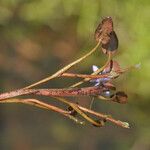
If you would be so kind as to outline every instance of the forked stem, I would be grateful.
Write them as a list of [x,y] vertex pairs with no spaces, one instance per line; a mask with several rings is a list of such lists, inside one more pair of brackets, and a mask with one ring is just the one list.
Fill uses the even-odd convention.
[[101,124],[95,121],[90,117],[85,114],[85,112],[86,112],[93,115],[101,118],[107,120],[105,121],[109,121],[115,124],[124,128],[129,128],[129,124],[127,122],[123,122],[119,120],[117,120],[113,118],[108,115],[105,115],[101,113],[97,112],[94,111],[86,108],[74,103],[70,102],[69,103],[66,99],[59,97],[53,97],[60,101],[69,105],[70,106],[76,111],[84,118],[91,123],[97,126],[101,126]]
[[96,126],[99,126],[100,128],[101,124],[95,121],[90,117],[87,115],[81,110],[79,108],[77,104],[70,102],[63,98],[59,97],[53,97],[60,101],[69,105],[70,106],[77,112],[85,119],[89,122]]

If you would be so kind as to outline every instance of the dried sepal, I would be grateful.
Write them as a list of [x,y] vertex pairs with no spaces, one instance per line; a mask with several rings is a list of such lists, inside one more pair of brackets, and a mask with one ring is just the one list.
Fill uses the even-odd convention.
[[122,70],[118,62],[114,60],[111,60],[108,65],[107,65],[103,71],[103,72],[108,73],[113,72],[111,71],[116,72],[120,72]]

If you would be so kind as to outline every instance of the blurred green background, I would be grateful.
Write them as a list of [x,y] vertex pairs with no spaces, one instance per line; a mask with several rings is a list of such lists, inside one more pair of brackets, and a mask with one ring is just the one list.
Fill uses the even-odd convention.
[[[58,114],[48,111],[29,106],[18,104],[0,104],[0,150],[71,150],[92,150],[150,150],[150,118],[149,120],[150,111],[149,107],[150,103],[150,70],[150,49],[150,0],[128,0],[124,1],[118,0],[36,0],[0,0],[0,87],[0,92],[3,92],[23,87],[41,79],[55,72],[68,63],[83,55],[96,44],[93,37],[94,32],[102,17],[109,16],[113,17],[115,30],[119,39],[119,48],[114,60],[118,60],[122,67],[130,66],[134,64],[141,63],[141,69],[132,71],[125,74],[120,78],[115,81],[117,88],[124,91],[128,94],[129,98],[128,104],[124,105],[113,103],[109,103],[98,100],[94,102],[93,108],[100,112],[111,114],[116,118],[130,123],[131,129],[123,129],[112,124],[108,123],[106,127],[100,128],[95,128],[90,125],[84,126],[80,126]],[[71,70],[73,72],[88,73],[92,73],[91,66],[94,64],[100,66],[106,61],[106,58],[99,50],[85,61]],[[38,87],[42,88],[67,87],[76,80],[70,79],[56,79]],[[90,98],[77,98],[80,103],[88,108],[90,102]],[[53,102],[52,98],[48,100]],[[39,99],[47,100],[40,97]]]

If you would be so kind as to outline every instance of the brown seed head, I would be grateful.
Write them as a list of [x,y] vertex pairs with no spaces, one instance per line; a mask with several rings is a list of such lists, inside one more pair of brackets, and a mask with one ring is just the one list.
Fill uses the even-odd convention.
[[113,22],[111,17],[108,17],[104,18],[98,26],[95,32],[95,37],[96,41],[99,41],[101,39],[102,40],[102,44],[104,44],[108,43],[109,39],[110,39],[108,35],[113,31]]

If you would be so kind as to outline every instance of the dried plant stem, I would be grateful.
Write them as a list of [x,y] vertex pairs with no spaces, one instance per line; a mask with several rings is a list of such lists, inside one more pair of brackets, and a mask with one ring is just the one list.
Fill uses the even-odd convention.
[[83,112],[79,109],[77,104],[70,102],[63,98],[57,97],[53,97],[60,101],[69,105],[70,106],[77,112],[85,119],[96,126],[101,126],[101,124],[95,121],[90,117],[88,116]]
[[43,108],[44,109],[48,109],[53,111],[58,112],[62,114],[69,114],[69,112],[64,110],[52,105],[45,103],[35,99],[7,99],[0,101],[0,103],[20,103],[33,105],[37,107]]
[[93,115],[101,118],[111,122],[115,124],[124,128],[129,128],[129,126],[127,122],[123,122],[119,120],[116,120],[108,115],[105,115],[98,112],[96,112],[86,108],[74,103],[70,102],[69,103],[66,99],[59,97],[53,97],[57,99],[58,99],[58,100],[63,102],[69,105],[80,114],[80,115],[93,124],[94,124],[96,125],[98,124],[98,126],[101,126],[101,124],[99,124],[96,122],[96,124],[95,123],[95,121],[84,113],[82,112],[86,112]]
[[[96,112],[86,108],[74,103],[70,102],[69,103],[66,99],[58,97],[53,97],[55,98],[62,102],[67,104],[77,111],[80,115],[93,124],[98,125],[96,126],[100,126],[100,124],[99,124],[85,114],[84,112],[86,112],[93,115],[101,118],[104,119],[124,128],[129,128],[129,127],[128,123],[120,121],[121,120],[116,120],[108,115],[105,115],[98,112]],[[31,105],[44,109],[51,110],[55,112],[57,112],[67,117],[68,117],[77,123],[82,124],[83,126],[84,122],[79,120],[73,116],[69,114],[71,113],[70,112],[62,109],[58,107],[54,106],[53,105],[42,102],[36,99],[6,99],[2,101],[0,101],[0,103],[19,103]]]
[[[90,75],[96,75],[105,69],[105,68],[109,63],[111,59],[112,56],[110,52],[108,53],[108,57],[107,61],[104,66],[99,69],[95,72],[94,72]],[[85,78],[84,80],[76,83],[70,86],[70,87],[74,88],[72,87],[76,87],[84,83],[85,82],[89,81],[91,79],[89,78]]]
[[0,101],[0,103],[19,103],[31,105],[37,107],[44,109],[50,110],[56,112],[57,112],[65,116],[66,117],[67,117],[72,120],[79,124],[85,125],[84,124],[84,122],[79,120],[80,119],[75,118],[74,116],[70,115],[70,112],[62,109],[58,107],[42,102],[36,99],[6,99],[2,101]]
[[78,106],[82,111],[87,112],[96,116],[102,118],[115,124],[124,128],[129,128],[129,124],[127,122],[123,122],[119,120],[116,120],[108,115],[106,115],[99,113],[96,112],[86,108],[78,105]]
[[100,45],[101,41],[100,39],[99,41],[95,47],[89,52],[82,57],[73,62],[66,66],[61,69],[52,75],[35,83],[28,86],[23,89],[26,89],[31,88],[43,83],[48,81],[59,76],[63,73],[65,72],[75,65],[79,63],[89,56],[94,52],[95,52],[99,45]]
[[66,96],[66,97],[71,96],[94,96],[99,95],[106,89],[103,87],[98,86],[100,87],[93,87],[77,88],[60,89],[21,89],[13,91],[0,94],[0,101],[5,99],[12,98],[17,96],[33,94],[34,95],[39,95],[52,97],[55,96],[63,97]]
[[[0,103],[22,103],[32,105],[45,109],[51,110],[57,112],[58,112],[80,124],[84,124],[84,122],[80,121],[76,118],[67,113],[69,112],[58,107],[42,102],[38,100],[32,99],[8,99],[6,98],[11,98],[17,96],[27,94],[34,94],[39,95],[50,96],[56,98],[62,102],[67,104],[73,108],[76,111],[84,118],[91,123],[97,126],[101,126],[101,124],[95,121],[90,117],[85,114],[84,112],[87,112],[94,115],[102,118],[109,121],[114,123],[119,126],[126,128],[130,128],[129,127],[128,123],[119,121],[112,118],[107,115],[104,115],[93,111],[71,102],[69,102],[63,98],[59,97],[54,97],[58,95],[56,94],[49,94],[52,92],[60,93],[59,92],[55,90],[54,91],[50,91],[53,89],[43,89],[38,90],[30,89],[24,89],[16,91],[0,94]],[[101,90],[101,88],[97,87],[90,87],[88,88],[77,89],[74,92],[82,94],[88,94],[85,92],[89,92],[89,93],[94,90],[94,91]],[[80,91],[85,90],[83,93]],[[61,90],[61,92],[63,91],[64,93],[64,90]],[[67,93],[68,91],[70,92],[68,88]],[[46,90],[46,92],[44,91]]]
[[76,78],[77,77],[82,78],[86,78],[95,79],[109,77],[113,77],[109,74],[95,75],[79,74],[69,73],[63,73],[63,75],[62,73],[60,77],[67,77]]

